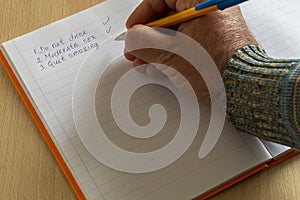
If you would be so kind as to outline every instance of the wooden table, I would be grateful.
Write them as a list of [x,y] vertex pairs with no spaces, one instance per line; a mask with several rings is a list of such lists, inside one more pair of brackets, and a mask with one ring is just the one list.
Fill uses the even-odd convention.
[[[59,167],[42,138],[34,123],[2,67],[0,67],[0,166],[0,199],[28,199],[32,200],[37,199],[76,199],[76,198]],[[1,30],[0,37],[0,43],[31,31],[45,25],[101,2],[101,0],[70,0],[66,1],[60,0],[33,0],[29,1],[11,0],[1,0],[0,5],[1,16],[0,23]],[[214,200],[251,200],[249,199],[263,200],[270,199],[291,200],[300,198],[300,156],[296,156],[280,165],[259,173],[212,198]]]

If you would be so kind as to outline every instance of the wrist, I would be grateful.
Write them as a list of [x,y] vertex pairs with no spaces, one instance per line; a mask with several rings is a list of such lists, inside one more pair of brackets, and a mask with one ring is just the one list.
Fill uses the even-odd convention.
[[300,67],[299,60],[288,60],[274,59],[267,56],[264,50],[254,45],[248,45],[235,52],[225,70],[222,76],[226,90],[227,104],[227,116],[234,126],[239,130],[264,139],[294,147],[300,148],[300,143],[299,130],[297,130],[297,119],[294,114],[298,104],[292,102],[293,97],[296,103],[297,101],[298,91],[293,89],[297,88],[297,76],[294,74],[300,74]]
[[212,13],[203,17],[199,19],[204,27],[202,31],[205,36],[200,42],[210,55],[220,70],[222,72],[232,56],[237,50],[249,44],[258,45],[258,43],[250,32],[242,15],[239,7],[234,7],[225,10]]

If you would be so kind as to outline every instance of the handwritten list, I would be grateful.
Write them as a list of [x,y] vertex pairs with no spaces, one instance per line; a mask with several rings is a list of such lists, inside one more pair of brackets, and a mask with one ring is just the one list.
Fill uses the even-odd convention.
[[41,71],[49,70],[49,69],[57,67],[63,63],[68,61],[79,55],[85,54],[86,53],[93,49],[98,49],[99,47],[96,36],[89,33],[84,29],[78,32],[72,33],[66,37],[61,38],[51,44],[47,46],[46,45],[42,45],[32,50],[36,60],[36,63]]

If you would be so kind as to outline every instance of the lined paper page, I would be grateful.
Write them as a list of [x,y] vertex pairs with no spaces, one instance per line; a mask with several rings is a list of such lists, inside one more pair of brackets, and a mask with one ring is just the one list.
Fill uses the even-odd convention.
[[[136,175],[120,173],[108,169],[98,168],[99,181],[105,197],[111,199],[190,199],[218,185],[224,181],[236,176],[248,169],[269,158],[269,155],[262,144],[258,139],[248,136],[240,137],[229,124],[226,124],[222,138],[211,155],[204,159],[199,159],[197,155],[206,130],[209,123],[209,109],[206,107],[201,107],[201,123],[197,138],[191,148],[185,155],[170,166],[156,172],[140,175]],[[138,90],[131,98],[131,114],[138,124],[145,125],[149,123],[148,110],[150,106],[158,103],[162,105],[167,111],[168,120],[161,132],[157,135],[148,139],[135,139],[123,133],[114,121],[110,108],[111,104],[111,97],[114,85],[126,71],[131,68],[131,64],[121,60],[110,66],[103,77],[98,84],[96,95],[96,107],[98,119],[102,128],[108,133],[107,137],[118,146],[130,152],[148,152],[157,150],[169,143],[174,137],[177,131],[179,124],[181,115],[178,103],[175,97],[170,91],[163,87],[155,85],[147,85]],[[89,86],[98,81],[99,73],[97,69],[101,68],[100,60],[101,56],[96,54],[90,57],[85,63],[84,69],[80,71],[85,76],[81,75],[76,81],[81,85],[85,85]],[[89,124],[92,117],[86,109],[81,109],[82,106],[78,109],[77,116],[83,116],[83,126]],[[77,92],[78,98],[83,97],[77,105],[86,105],[89,101],[87,96],[84,91]],[[146,75],[142,75],[138,73],[142,79],[147,79]],[[122,50],[112,49],[114,51],[118,51],[122,54]],[[166,191],[179,191],[172,193]],[[90,138],[95,141],[97,138]],[[96,144],[95,149],[100,145]],[[84,77],[89,77],[89,79],[84,79]],[[115,47],[113,44],[111,48]]]
[[125,20],[129,14],[139,2],[130,0],[124,1],[110,0],[65,19],[59,21],[43,28],[8,42],[3,45],[12,62],[19,77],[32,99],[33,103],[38,110],[50,133],[53,140],[59,149],[80,186],[88,199],[105,199],[96,183],[95,179],[96,175],[93,171],[95,168],[95,163],[81,143],[76,131],[72,115],[72,95],[73,83],[78,70],[83,59],[106,38],[121,32],[125,29]]
[[[200,133],[191,147],[178,161],[166,168],[152,173],[142,174],[131,174],[118,172],[103,165],[88,152],[82,143],[76,130],[72,113],[72,93],[76,75],[83,61],[92,51],[96,51],[104,40],[123,31],[126,18],[139,1],[127,0],[110,0],[65,19],[11,41],[4,44],[4,49],[14,67],[15,71],[48,129],[51,137],[57,146],[79,185],[88,199],[122,200],[159,199],[169,199],[176,200],[191,199],[244,172],[271,158],[261,142],[257,139],[252,137],[239,134],[227,123],[221,137],[213,151],[204,159],[199,159],[197,155],[204,135]],[[100,92],[97,96],[97,112],[100,120],[106,127],[112,140],[122,147],[144,152],[150,150],[145,143],[137,141],[128,141],[116,127],[106,110],[108,101],[107,96]],[[172,133],[180,116],[176,107],[176,101],[172,101],[172,95],[163,88],[151,87],[142,89],[135,98],[144,100],[150,103],[161,98],[173,118],[165,128],[165,133]],[[133,114],[139,123],[144,123],[147,118],[143,117],[144,103],[135,105],[133,97]],[[161,138],[155,138],[147,143],[158,148],[170,140],[171,136],[167,135]],[[208,117],[204,108],[201,124],[202,127],[208,125]]]
[[300,44],[300,24],[299,20],[300,16],[299,10],[300,6],[300,0],[286,0],[282,1],[274,0],[252,0],[241,4],[242,11],[245,19],[250,29],[262,47],[266,50],[268,54],[277,58],[300,58],[300,52],[299,48]]
[[274,158],[278,157],[292,149],[291,147],[286,146],[279,144],[267,141],[262,140],[263,143],[268,151],[269,151],[273,158]]

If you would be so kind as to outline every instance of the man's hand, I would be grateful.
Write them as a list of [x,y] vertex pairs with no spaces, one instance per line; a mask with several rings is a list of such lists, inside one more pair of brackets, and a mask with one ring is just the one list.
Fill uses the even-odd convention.
[[[189,36],[202,45],[212,58],[216,64],[221,74],[232,55],[237,49],[248,44],[258,44],[249,31],[238,6],[221,11],[214,12],[178,25],[172,28]],[[134,28],[139,31],[140,37],[135,37],[134,40],[129,36],[125,41],[128,48],[133,42],[144,42],[142,40],[153,40],[153,42],[164,42],[165,34],[155,31],[143,31],[143,26],[138,24],[145,24],[170,14],[188,9],[203,1],[191,0],[144,0],[131,15],[127,22],[127,28]],[[163,52],[159,50],[151,49],[147,49],[130,52],[125,51],[126,58],[134,62],[135,67],[145,63],[161,63],[173,68],[183,75],[189,81],[196,93],[199,100],[208,95],[207,88],[202,78],[191,65],[181,58],[168,52]],[[146,67],[138,69],[145,72],[151,76],[160,76],[161,72],[168,77],[174,82],[174,77],[178,76],[173,72],[175,71],[165,68],[159,68],[149,65]],[[178,85],[178,81],[173,84]]]

